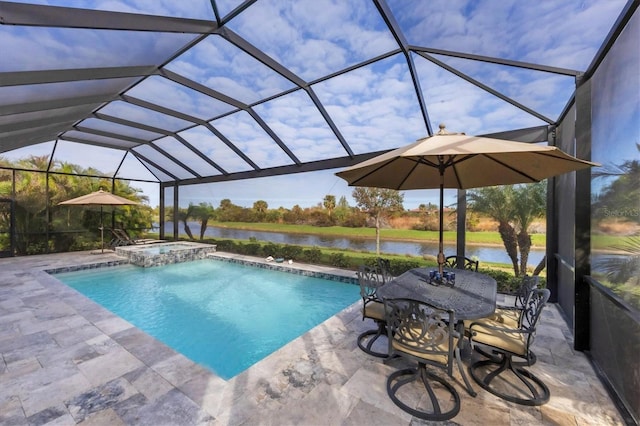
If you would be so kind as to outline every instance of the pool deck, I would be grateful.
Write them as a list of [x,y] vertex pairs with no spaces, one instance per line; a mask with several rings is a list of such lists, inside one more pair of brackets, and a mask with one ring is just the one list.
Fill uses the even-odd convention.
[[[357,334],[373,326],[369,321],[362,321],[359,301],[229,381],[221,379],[60,282],[43,271],[56,268],[122,260],[113,253],[95,254],[80,252],[0,259],[0,424],[7,425],[250,425],[403,425],[427,424],[397,408],[386,394],[386,377],[399,367],[399,361],[383,362],[360,351],[356,345]],[[454,383],[462,399],[460,413],[449,424],[474,425],[548,424],[553,425],[625,425],[622,419],[585,355],[572,349],[572,336],[555,304],[545,307],[534,348],[539,360],[531,369],[546,382],[551,391],[551,401],[540,407],[526,407],[504,401],[474,386],[479,395],[474,399],[465,392],[458,374]],[[288,266],[353,277],[352,271],[294,263]],[[215,254],[239,259],[244,256]]]

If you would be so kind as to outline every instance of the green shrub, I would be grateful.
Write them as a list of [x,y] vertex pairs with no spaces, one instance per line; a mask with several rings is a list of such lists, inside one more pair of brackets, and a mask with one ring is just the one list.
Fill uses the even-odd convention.
[[329,257],[330,265],[333,266],[341,268],[345,268],[349,267],[350,263],[344,253],[332,253]]
[[282,248],[281,253],[282,251],[282,256],[280,256],[286,259],[292,259],[299,260],[302,258],[302,254],[303,250],[302,247],[293,245],[286,245]]
[[244,254],[255,256],[261,256],[263,252],[262,249],[262,245],[259,243],[255,242],[251,242],[249,243],[244,245]]
[[322,256],[322,251],[318,248],[313,247],[315,248],[309,249],[304,249],[302,252],[302,260],[306,262],[311,263],[317,264],[320,263]]
[[279,244],[269,242],[265,244],[264,243],[262,250],[262,252],[265,257],[270,256],[274,258],[279,258],[284,257],[282,251],[282,246]]

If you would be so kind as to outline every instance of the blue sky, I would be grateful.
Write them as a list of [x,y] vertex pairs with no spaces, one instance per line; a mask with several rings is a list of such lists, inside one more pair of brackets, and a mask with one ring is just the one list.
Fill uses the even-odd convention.
[[[491,0],[388,1],[389,8],[404,31],[409,44],[579,70],[587,68],[626,0],[545,0],[530,2]],[[308,83],[398,47],[371,1],[304,0],[293,2],[261,0],[229,22],[228,27]],[[398,55],[314,84],[312,88],[355,154],[401,147],[427,135],[404,56]],[[0,44],[4,51],[0,71],[37,70],[88,66],[139,65],[157,61],[161,46],[178,49],[195,35],[93,30],[53,28],[0,26]],[[450,131],[483,134],[542,125],[546,122],[511,105],[415,54],[413,59],[433,129],[443,121]],[[167,69],[247,104],[292,88],[293,84],[220,37],[210,36],[168,64]],[[215,206],[226,197],[236,204],[249,207],[260,198],[273,207],[311,206],[321,202],[325,195],[346,196],[352,206],[352,189],[333,170],[181,188],[180,204],[208,202]],[[575,87],[573,77],[435,55],[435,58],[555,121]],[[255,106],[254,110],[302,162],[345,156],[345,151],[307,95],[299,91]],[[241,112],[214,119],[211,123],[261,168],[292,164],[292,160],[247,113]],[[231,110],[230,105],[205,96],[165,78],[153,76],[138,85],[127,94],[167,108],[174,108],[204,120]],[[172,1],[168,0],[42,1],[32,3],[204,19],[213,18],[209,0]],[[125,157],[119,176],[135,179],[154,179],[153,175],[125,152],[60,141],[54,157],[110,173]],[[252,169],[205,126],[195,126],[179,135],[230,173]],[[171,131],[184,127],[184,121],[123,102],[114,102],[99,111],[112,116],[143,121]],[[220,173],[171,137],[160,138],[154,143],[165,152],[181,156],[183,163],[204,176]],[[95,81],[41,86],[27,95],[39,99],[61,93],[90,93],[101,90]],[[143,146],[134,149],[184,179],[194,177],[188,170],[163,158],[156,150]],[[438,203],[438,191],[405,191],[405,208],[414,208],[423,203]],[[88,119],[81,124],[90,129],[126,134],[127,130],[99,119]],[[51,152],[52,142],[5,154],[12,159],[28,153]],[[158,203],[157,185],[133,182],[149,196],[152,207]],[[218,1],[219,10],[223,16],[242,2]],[[0,97],[10,101],[26,94],[3,88]],[[455,191],[447,191],[447,205],[455,201]],[[160,180],[168,177],[147,164]],[[76,130],[70,136],[90,137]],[[131,137],[145,137],[142,130]]]

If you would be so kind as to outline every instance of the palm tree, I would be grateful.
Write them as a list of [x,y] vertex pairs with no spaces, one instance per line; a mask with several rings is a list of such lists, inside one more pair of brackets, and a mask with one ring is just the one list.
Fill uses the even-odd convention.
[[498,222],[498,230],[508,255],[512,262],[516,277],[519,275],[518,250],[518,241],[517,234],[510,222],[512,221],[514,216],[512,208],[513,186],[503,186],[501,187],[488,187],[468,191],[469,203],[471,208],[476,212],[487,215]]
[[262,200],[258,200],[253,203],[253,210],[255,211],[257,219],[259,221],[263,220],[266,215],[268,208],[268,204],[266,201]]
[[333,210],[335,209],[336,205],[336,197],[333,195],[325,195],[324,199],[323,200],[323,204],[324,208],[326,208],[328,212],[329,218],[331,218]]
[[184,230],[185,232],[191,240],[195,239],[190,228],[188,224],[189,219],[193,216],[193,212],[195,207],[194,205],[190,203],[187,209],[181,208],[178,209],[178,215],[177,220],[183,222],[184,226]]
[[[531,245],[531,238],[528,230],[533,221],[543,215],[546,209],[546,184],[542,182],[532,184],[510,185],[482,188],[469,191],[470,204],[475,212],[488,215],[499,223],[499,232],[506,250],[512,262],[515,275],[519,276],[527,274],[527,266]],[[534,273],[538,273],[543,269],[544,259],[536,269]],[[518,261],[518,250],[520,255],[520,261]]]
[[534,220],[544,215],[546,210],[546,185],[543,181],[538,183],[522,185],[516,188],[513,199],[513,212],[515,221],[518,226],[518,230],[517,239],[520,252],[520,272],[522,275],[526,274],[529,254],[532,243],[528,230]]
[[208,220],[212,218],[214,214],[215,210],[210,203],[201,202],[198,206],[194,206],[191,214],[193,218],[200,222],[200,240],[203,240],[206,229],[208,225]]

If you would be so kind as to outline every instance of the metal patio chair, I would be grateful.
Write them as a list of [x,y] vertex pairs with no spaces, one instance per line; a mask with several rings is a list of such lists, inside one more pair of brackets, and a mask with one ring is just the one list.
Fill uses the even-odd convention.
[[[449,377],[452,377],[454,359],[459,355],[458,342],[459,336],[454,327],[454,311],[444,310],[426,303],[411,299],[384,299],[389,343],[389,357],[399,356],[409,361],[418,363],[416,367],[405,368],[392,373],[387,380],[387,391],[389,396],[398,407],[416,417],[426,420],[441,421],[450,419],[456,416],[460,409],[460,395],[449,381],[432,371],[432,367],[444,369]],[[412,385],[419,380],[429,399],[417,398],[407,390],[416,389]]]
[[[460,269],[470,270],[476,272],[478,271],[479,261],[474,260],[466,257],[464,257],[464,267]],[[457,256],[453,255],[454,256],[447,256],[445,259],[445,266],[452,268],[457,268]]]
[[[522,313],[526,308],[528,301],[531,296],[533,289],[537,288],[539,280],[539,276],[524,276],[519,287],[516,292],[513,305],[498,305],[494,313],[486,318],[510,327],[521,327]],[[520,364],[529,366],[534,365],[537,359],[534,352],[530,351],[528,355],[529,359]],[[479,347],[475,351],[488,358],[493,356]]]
[[384,258],[378,257],[376,261],[377,262],[378,272],[380,274],[383,284],[387,283],[394,279],[394,277],[391,272],[390,260]]
[[[550,296],[550,291],[546,289],[533,289],[522,313],[519,325],[512,326],[486,318],[469,322],[465,321],[465,327],[468,332],[470,344],[475,351],[477,345],[483,345],[493,354],[487,359],[474,362],[469,368],[470,373],[474,380],[484,389],[506,400],[520,404],[532,406],[542,405],[550,399],[550,392],[544,382],[527,369],[535,360],[531,349],[536,333],[536,327],[543,309]],[[524,359],[524,362],[514,361],[514,357]],[[477,351],[483,355],[485,351]],[[503,380],[496,380],[499,376]]]
[[524,276],[516,292],[513,305],[498,305],[495,312],[491,317],[495,321],[500,322],[510,326],[515,326],[519,327],[521,323],[522,313],[526,308],[528,301],[531,296],[533,289],[538,287],[539,276]]
[[359,335],[357,339],[358,347],[367,354],[377,357],[384,358],[388,356],[387,352],[376,350],[374,346],[380,337],[386,338],[386,327],[383,301],[377,297],[377,288],[383,284],[381,275],[379,275],[377,269],[369,266],[361,265],[357,272],[357,276],[360,287],[360,293],[363,301],[362,312],[363,320],[368,319],[372,319],[376,324],[376,329],[367,330]]

